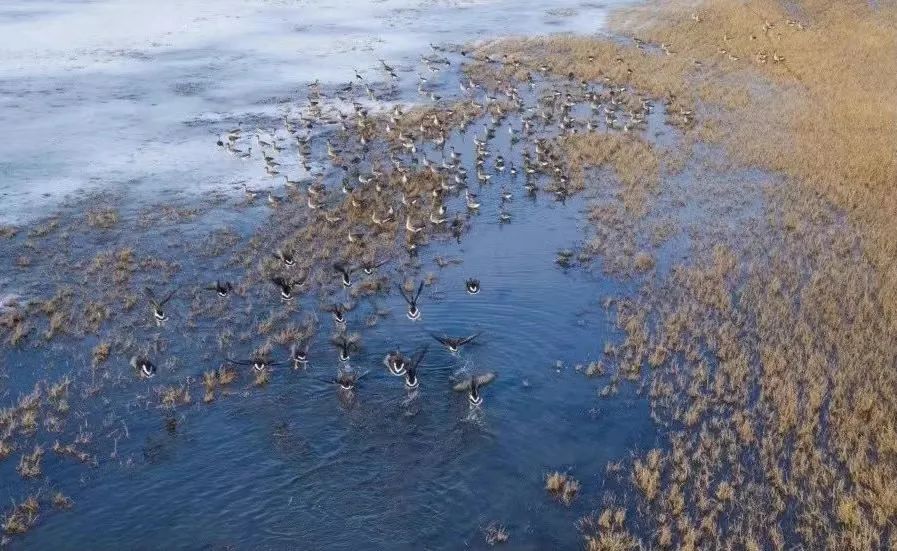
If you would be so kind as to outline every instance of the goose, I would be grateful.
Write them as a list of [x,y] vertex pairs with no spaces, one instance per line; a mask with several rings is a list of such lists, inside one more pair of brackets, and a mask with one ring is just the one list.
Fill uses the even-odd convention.
[[404,376],[406,367],[408,363],[408,359],[403,356],[397,349],[388,353],[384,358],[383,362],[390,374],[394,376]]
[[480,283],[478,279],[470,278],[466,280],[465,285],[467,293],[473,295],[479,293],[480,289]]
[[477,195],[473,193],[472,194],[469,190],[465,190],[465,195],[467,208],[471,210],[475,210],[480,208],[480,204],[477,200]]
[[467,392],[469,402],[471,407],[478,407],[484,402],[479,392],[480,388],[487,385],[493,381],[496,377],[495,373],[491,372],[487,372],[476,376],[472,376],[454,385],[453,390],[457,392]]
[[426,345],[425,347],[415,354],[411,361],[407,363],[404,374],[405,378],[405,386],[407,390],[415,390],[419,385],[419,381],[417,375],[417,369],[427,351]]
[[359,346],[359,339],[358,335],[347,335],[343,333],[332,338],[331,343],[336,347],[339,352],[339,360],[346,363],[350,358],[350,354],[358,350]]
[[367,261],[362,264],[362,269],[365,274],[369,276],[373,274],[375,270],[385,265],[390,260],[386,259],[379,262],[373,261]]
[[367,371],[359,373],[349,366],[347,365],[339,367],[336,377],[332,380],[327,382],[338,385],[339,389],[346,392],[353,392],[360,380],[370,372]]
[[417,305],[417,302],[422,292],[424,285],[424,281],[421,281],[416,291],[413,295],[409,293],[407,295],[403,287],[397,285],[398,288],[402,296],[408,305],[408,309],[407,316],[410,320],[415,321],[419,319],[421,315],[420,310]]
[[161,300],[155,300],[153,290],[146,286],[145,291],[148,297],[153,315],[158,324],[167,320],[167,316],[163,308],[166,303],[175,295],[176,289],[172,291]]
[[150,360],[142,356],[133,356],[130,360],[130,364],[137,372],[138,376],[148,379],[155,376],[157,368]]
[[233,290],[233,285],[228,281],[224,281],[216,280],[215,284],[208,286],[204,287],[205,290],[215,291],[221,297],[227,297],[229,293]]
[[333,304],[325,307],[324,310],[331,313],[333,317],[335,322],[340,325],[345,324],[346,320],[345,316],[346,310],[344,306],[340,304]]
[[293,288],[300,285],[305,281],[307,274],[304,274],[300,279],[286,279],[279,276],[273,277],[269,280],[279,288],[282,301],[283,300],[290,300],[293,296]]
[[406,215],[405,228],[408,232],[413,233],[418,233],[424,229],[424,224],[414,224],[411,220],[410,215]]
[[481,333],[476,333],[466,337],[457,337],[441,336],[434,334],[430,334],[433,338],[448,349],[453,355],[460,351],[461,347],[475,340]]
[[439,206],[441,207],[431,212],[429,216],[429,220],[432,224],[436,225],[440,225],[446,222],[447,219],[442,215],[445,211],[445,206]]
[[293,254],[290,250],[277,249],[273,255],[282,262],[285,267],[291,267],[295,265],[295,259]]
[[280,365],[283,362],[273,361],[268,354],[255,354],[248,360],[235,360],[228,358],[227,362],[231,364],[238,365],[251,366],[255,371],[260,372],[264,371],[269,367]]
[[293,343],[290,348],[290,358],[293,363],[293,368],[297,370],[303,368],[307,365],[307,355],[309,346],[307,342],[300,345],[299,343]]
[[333,268],[340,276],[342,285],[347,288],[352,285],[351,275],[355,268],[349,267],[342,263],[333,263]]

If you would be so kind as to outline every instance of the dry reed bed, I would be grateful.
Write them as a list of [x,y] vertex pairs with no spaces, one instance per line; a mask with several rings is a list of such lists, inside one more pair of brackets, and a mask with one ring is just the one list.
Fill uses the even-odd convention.
[[487,52],[504,54],[531,67],[546,66],[555,74],[583,79],[621,83],[670,102],[670,114],[693,112],[700,124],[690,134],[692,140],[706,140],[724,145],[732,161],[777,171],[826,198],[849,214],[864,236],[863,246],[884,277],[886,310],[893,328],[897,328],[897,243],[892,237],[897,231],[897,194],[892,193],[897,176],[897,104],[893,100],[897,87],[897,30],[897,6],[892,2],[871,3],[858,0],[836,3],[814,0],[789,3],[772,0],[733,1],[715,2],[674,2],[618,11],[611,19],[612,30],[643,40],[643,48],[631,42],[575,37],[499,41],[484,48]]
[[[669,446],[634,459],[631,480],[641,497],[633,504],[639,520],[636,537],[610,508],[580,523],[589,550],[632,549],[639,547],[784,549],[799,544],[809,548],[876,549],[897,546],[897,371],[897,238],[897,165],[897,101],[897,6],[893,3],[805,1],[787,4],[773,1],[678,2],[623,11],[612,19],[616,29],[639,39],[640,43],[573,37],[502,41],[484,50],[571,79],[625,83],[667,102],[668,116],[681,115],[687,148],[703,139],[724,146],[732,167],[759,167],[787,177],[787,185],[769,193],[766,218],[770,233],[744,231],[749,247],[730,237],[644,289],[642,299],[615,303],[619,324],[629,335],[622,345],[610,347],[619,379],[630,375],[640,381],[640,366],[650,366],[646,379],[656,419],[670,427]],[[587,138],[596,151],[591,158],[574,147],[571,156],[586,165],[616,164],[602,152],[607,140]],[[522,77],[526,71],[506,64],[499,78]]]

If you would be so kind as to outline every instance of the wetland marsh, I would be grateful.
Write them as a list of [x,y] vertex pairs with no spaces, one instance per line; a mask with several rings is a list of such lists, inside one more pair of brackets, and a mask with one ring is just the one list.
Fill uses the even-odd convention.
[[[216,67],[195,95],[179,87],[162,105],[137,109],[138,129],[128,115],[106,113],[112,134],[77,126],[75,143],[120,141],[97,163],[54,142],[42,162],[29,141],[10,146],[0,241],[0,462],[3,544],[15,548],[353,548],[676,549],[891,548],[897,516],[897,338],[897,251],[894,239],[897,124],[896,7],[892,2],[753,1],[602,6],[572,2],[550,7],[523,2],[519,27],[506,20],[506,2],[370,4],[357,20],[379,21],[383,35],[335,31],[339,18],[304,3],[232,7],[253,24],[289,30],[263,47],[248,37],[212,42],[202,22],[231,20],[189,4],[193,26],[105,68],[127,74],[144,54],[169,71],[243,49],[248,64],[279,54],[268,69],[304,62],[302,73],[273,71],[253,90],[245,77]],[[28,30],[76,16],[84,24],[127,13],[112,2],[78,9],[53,4],[6,15],[6,25]],[[27,81],[47,86],[61,68],[73,87],[56,89],[56,102],[89,82],[113,83],[124,74],[85,76],[82,64],[108,50],[81,49]],[[13,178],[58,188],[76,174],[93,182],[36,210],[33,193],[14,185]],[[11,112],[34,138],[62,112],[37,113],[36,105]],[[353,37],[326,62],[280,49],[324,47],[336,36]],[[163,17],[148,24],[147,44],[168,25]],[[31,87],[6,76],[22,105]],[[451,34],[439,23],[449,14],[465,24]],[[7,73],[20,46],[4,48]],[[125,162],[119,152],[130,146],[143,153]],[[133,81],[150,96],[152,79]],[[299,29],[291,20],[314,13]]]

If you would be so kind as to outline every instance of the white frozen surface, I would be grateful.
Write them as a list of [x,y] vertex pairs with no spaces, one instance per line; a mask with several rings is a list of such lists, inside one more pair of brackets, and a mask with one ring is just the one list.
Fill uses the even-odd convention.
[[306,82],[342,83],[352,79],[354,67],[375,79],[383,78],[377,60],[381,58],[415,74],[418,55],[430,53],[429,44],[459,43],[507,34],[590,33],[604,25],[605,5],[577,0],[388,0],[365,2],[357,0],[95,0],[0,0],[0,121],[7,134],[0,144],[0,222],[20,221],[44,212],[62,196],[85,189],[200,190],[262,176],[260,167],[221,153],[211,132],[253,113],[274,113],[278,104],[304,93]]

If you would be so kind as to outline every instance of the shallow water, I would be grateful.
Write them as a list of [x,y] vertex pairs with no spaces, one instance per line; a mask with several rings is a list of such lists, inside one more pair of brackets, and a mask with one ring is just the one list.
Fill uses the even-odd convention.
[[[635,449],[653,446],[657,436],[645,402],[629,387],[609,399],[597,396],[607,377],[590,380],[575,367],[602,358],[603,344],[618,337],[600,298],[627,292],[626,285],[585,269],[562,269],[555,262],[558,249],[576,248],[583,235],[582,209],[588,197],[576,196],[562,203],[545,194],[527,195],[520,188],[520,176],[495,172],[492,184],[477,187],[483,207],[470,220],[471,229],[458,241],[441,237],[422,250],[420,274],[435,273],[438,279],[425,290],[420,321],[408,321],[396,292],[363,304],[348,316],[349,327],[362,333],[363,349],[350,363],[370,373],[351,400],[341,399],[333,387],[320,381],[336,369],[336,353],[325,340],[333,322],[323,317],[306,372],[276,367],[271,384],[261,390],[238,385],[237,395],[180,409],[178,430],[167,432],[154,400],[143,398],[158,383],[177,383],[219,363],[201,334],[194,340],[178,338],[176,322],[160,331],[172,340],[167,354],[184,358],[180,369],[163,370],[151,383],[126,378],[103,393],[104,408],[85,407],[84,422],[96,432],[100,467],[90,470],[49,453],[44,468],[53,477],[47,484],[77,498],[72,512],[46,515],[36,530],[15,543],[34,548],[116,548],[124,542],[152,541],[154,546],[189,549],[198,545],[284,548],[449,548],[485,546],[481,528],[498,521],[510,531],[515,548],[577,547],[576,518],[599,506],[602,489],[616,483],[614,474],[604,475],[605,465]],[[7,357],[13,388],[28,389],[35,379],[68,372],[83,373],[90,346],[78,346],[67,361],[58,346],[38,353],[17,350]],[[399,345],[406,353],[427,343],[431,346],[420,375],[421,388],[413,397],[381,367],[383,354]],[[484,390],[485,406],[471,412],[464,396],[451,392],[450,375],[461,372],[497,371],[498,379]],[[551,470],[571,471],[585,486],[570,509],[558,504],[543,491],[544,475]],[[436,345],[429,333],[461,335],[476,332],[483,334],[456,357]],[[451,139],[473,173],[473,138],[481,125],[475,124]],[[489,151],[521,166],[520,150],[501,132],[491,143]],[[26,485],[17,480],[12,460],[0,470],[11,483],[8,498],[20,498]],[[361,328],[375,304],[393,311],[373,328]],[[480,278],[483,290],[472,296],[463,290],[466,277]],[[440,269],[433,261],[438,256],[463,260]],[[513,214],[511,223],[498,222],[501,208]],[[180,281],[197,277],[189,262]],[[502,205],[500,191],[515,190],[513,198]],[[235,354],[249,354],[252,342],[238,345]],[[156,234],[149,247],[163,246],[164,237]]]
[[[48,515],[21,543],[32,548],[113,548],[125,542],[152,541],[154,547],[185,548],[231,544],[241,548],[457,548],[465,544],[484,547],[481,527],[498,520],[510,530],[514,548],[576,547],[578,539],[572,522],[599,503],[606,463],[624,456],[631,449],[654,445],[654,433],[645,402],[624,389],[616,398],[598,400],[599,384],[573,369],[575,364],[598,358],[613,329],[597,299],[616,285],[580,271],[565,272],[553,264],[556,250],[578,240],[577,203],[537,205],[520,201],[514,205],[515,220],[508,226],[481,220],[462,241],[429,247],[432,252],[463,256],[464,263],[439,271],[438,300],[425,291],[422,321],[408,321],[396,296],[388,297],[394,313],[373,329],[363,330],[363,351],[350,363],[371,371],[349,405],[332,388],[314,378],[331,374],[336,364],[335,352],[325,342],[313,347],[307,374],[278,367],[268,388],[189,407],[175,435],[167,433],[156,410],[128,418],[130,442],[120,444],[123,456],[134,445],[135,464],[124,467],[113,461],[88,474],[83,487],[61,475],[55,482],[78,500],[70,513]],[[410,402],[399,378],[390,377],[381,366],[382,355],[398,343],[407,351],[430,340],[427,331],[462,334],[482,330],[476,345],[465,347],[458,358],[433,345],[422,368],[420,394]],[[498,380],[484,389],[485,405],[472,417],[465,397],[450,391],[449,374],[459,366],[498,372]],[[585,484],[582,495],[569,510],[549,498],[542,487],[545,472],[570,469]],[[480,277],[484,289],[473,297],[464,292],[463,281],[469,273]]]

